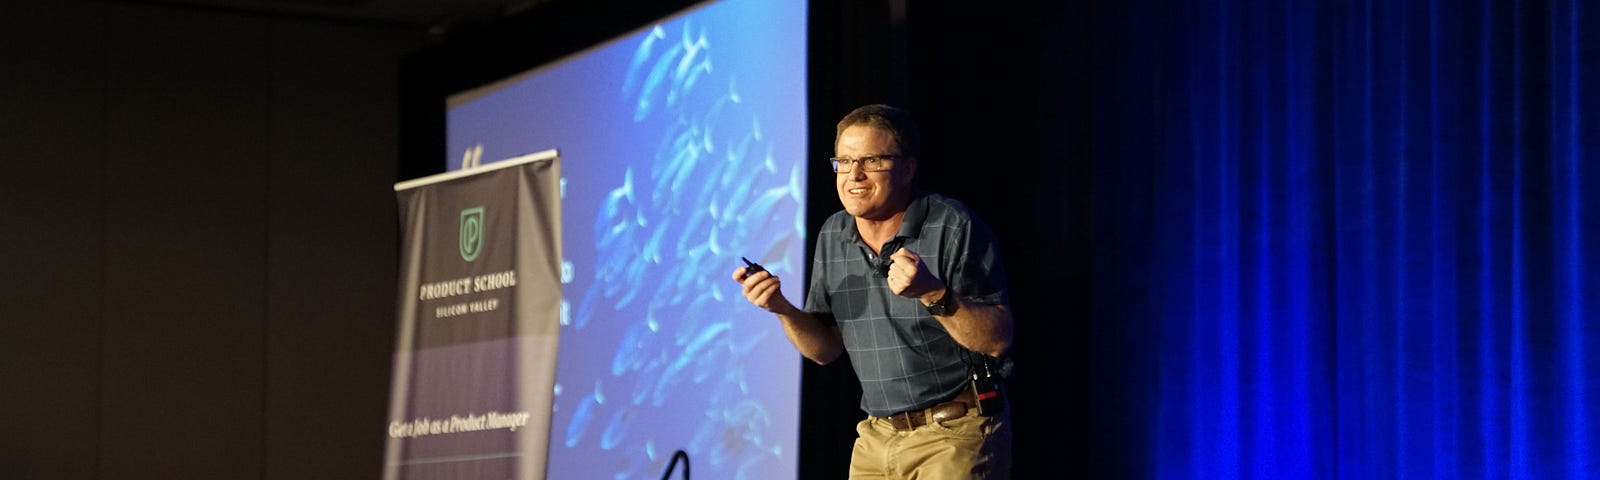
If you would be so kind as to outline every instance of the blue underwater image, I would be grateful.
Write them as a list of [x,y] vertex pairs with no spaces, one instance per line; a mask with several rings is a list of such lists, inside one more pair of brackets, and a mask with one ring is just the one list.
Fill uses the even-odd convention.
[[796,470],[800,360],[772,316],[748,304],[730,275],[746,256],[788,281],[785,294],[798,300],[803,282],[805,169],[822,163],[805,161],[805,6],[737,0],[708,5],[656,24],[450,108],[448,148],[458,154],[481,148],[483,163],[554,148],[560,151],[562,175],[563,303],[548,478],[658,478],[676,449],[690,453],[696,474],[711,478],[775,478]]

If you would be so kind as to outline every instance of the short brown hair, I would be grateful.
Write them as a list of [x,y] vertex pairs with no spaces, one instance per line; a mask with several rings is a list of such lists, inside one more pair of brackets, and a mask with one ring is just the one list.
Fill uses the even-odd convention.
[[910,112],[892,106],[881,104],[873,104],[857,108],[842,118],[837,125],[835,141],[835,146],[843,131],[852,126],[863,125],[881,129],[890,133],[894,139],[901,155],[917,158],[920,150],[920,132]]

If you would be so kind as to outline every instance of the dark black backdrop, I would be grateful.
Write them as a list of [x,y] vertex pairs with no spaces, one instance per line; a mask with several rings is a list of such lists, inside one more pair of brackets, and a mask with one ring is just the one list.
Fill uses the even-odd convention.
[[[1114,398],[1091,399],[1093,331],[1089,318],[1089,216],[1091,192],[1091,12],[1087,3],[1042,1],[985,3],[813,0],[810,7],[810,158],[830,155],[835,120],[854,107],[869,103],[894,103],[915,112],[925,132],[923,185],[969,203],[997,232],[1010,276],[1017,339],[1013,352],[1019,369],[1009,391],[1016,422],[1015,460],[1017,469],[1058,479],[1113,472],[1115,445],[1091,441],[1091,404],[1116,402]],[[599,1],[555,0],[491,26],[471,29],[415,54],[402,65],[402,179],[443,171],[443,97],[502,78],[619,34],[686,7],[694,2]],[[844,478],[855,424],[864,415],[857,407],[860,391],[846,360],[823,367],[804,362],[800,478]],[[808,223],[812,231],[838,207],[830,175],[820,169],[812,172]],[[534,49],[506,49],[507,44],[541,46]]]

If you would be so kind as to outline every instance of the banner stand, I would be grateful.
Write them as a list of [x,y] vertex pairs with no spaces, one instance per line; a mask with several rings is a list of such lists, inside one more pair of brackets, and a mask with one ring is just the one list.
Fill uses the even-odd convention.
[[397,314],[397,331],[384,472],[384,479],[545,478],[562,292],[560,277],[561,247],[560,168],[558,151],[551,150],[466,169],[395,184],[402,236]]

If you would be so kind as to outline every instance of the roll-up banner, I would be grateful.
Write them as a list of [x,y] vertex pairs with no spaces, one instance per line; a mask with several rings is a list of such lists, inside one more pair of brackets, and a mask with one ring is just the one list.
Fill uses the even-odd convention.
[[558,153],[554,150],[396,184],[402,232],[397,328],[384,479],[544,478],[559,329],[561,236]]

